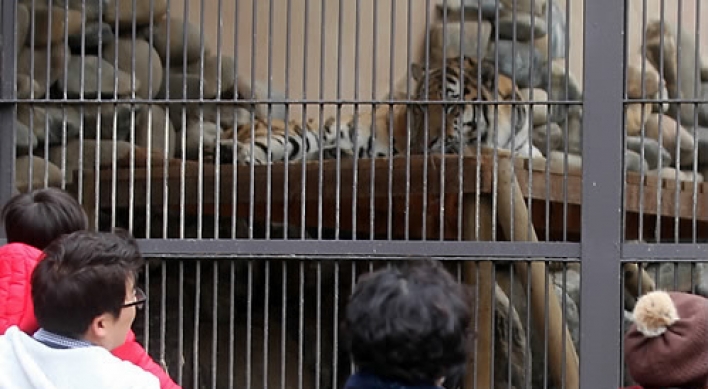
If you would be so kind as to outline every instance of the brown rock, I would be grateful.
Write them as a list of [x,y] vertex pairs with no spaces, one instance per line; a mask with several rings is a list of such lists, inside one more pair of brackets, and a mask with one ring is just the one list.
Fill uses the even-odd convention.
[[660,170],[655,170],[651,172],[652,174],[662,178],[666,180],[676,180],[678,176],[678,181],[700,183],[704,181],[703,175],[700,171],[696,173],[695,182],[694,179],[693,170],[677,170],[671,167],[665,167]]
[[490,37],[492,26],[490,22],[484,21],[480,24],[476,22],[471,21],[462,23],[435,23],[430,30],[430,65],[437,66],[443,62],[445,57],[456,57],[460,55],[461,39],[462,41],[462,54],[467,56],[478,57],[478,52],[483,56],[486,52]]
[[[60,78],[58,84],[60,90],[65,91],[70,98],[78,98],[82,96],[85,98],[95,98],[99,96],[111,97],[116,96],[126,96],[131,94],[134,90],[138,90],[141,86],[140,80],[131,80],[131,75],[116,68],[109,62],[95,56],[91,56],[79,57],[77,56],[70,59],[68,67],[68,73],[66,78]],[[99,77],[99,66],[100,68],[100,80]]]
[[139,80],[139,86],[136,91],[136,96],[143,99],[147,99],[154,98],[159,91],[162,83],[163,72],[163,68],[161,60],[155,49],[146,41],[140,39],[134,40],[126,38],[122,38],[117,41],[117,49],[115,42],[109,42],[105,47],[103,51],[103,58],[109,63],[118,65],[118,69],[128,74],[133,74],[138,82]]
[[135,132],[136,139],[134,144],[146,148],[150,152],[158,152],[170,158],[175,157],[175,150],[177,139],[177,135],[175,129],[163,108],[157,105],[150,105],[145,107],[137,117]]
[[[694,137],[684,127],[680,125],[673,119],[665,115],[653,114],[648,117],[645,127],[645,132],[646,136],[658,141],[671,155],[673,159],[678,166],[684,166],[692,163],[694,152]],[[679,146],[679,154],[677,159],[676,150],[677,141]],[[660,134],[662,139],[659,140]]]
[[[533,114],[533,126],[541,125],[546,123],[548,119],[548,110],[550,107],[546,104],[535,104],[532,106]],[[548,101],[548,94],[543,89],[537,88],[533,89],[533,96],[531,96],[531,89],[525,88],[518,90],[526,101],[543,102]]]
[[86,19],[86,23],[90,23],[96,21],[101,13],[101,7],[104,11],[107,5],[104,0],[19,0],[19,2],[28,6],[29,7],[33,6],[36,8],[47,8],[51,6],[57,7],[63,10],[67,7],[68,2],[68,9],[78,11],[82,13]]
[[20,192],[25,193],[37,189],[45,187],[45,173],[47,180],[48,187],[60,187],[62,183],[62,172],[57,166],[46,160],[36,156],[31,157],[27,156],[17,157],[15,164],[15,186]]
[[567,159],[568,170],[576,170],[582,168],[582,158],[580,155],[571,153],[566,154],[565,152],[561,151],[551,151],[547,159],[549,160],[550,168],[552,171],[565,172],[566,168],[566,161]]
[[19,47],[24,45],[28,41],[29,31],[31,21],[29,9],[26,5],[22,4],[18,4],[16,10],[17,14],[16,25],[16,41]]
[[[66,183],[72,183],[75,170],[87,170],[92,171],[96,169],[97,157],[98,159],[98,167],[112,167],[114,155],[116,160],[126,160],[130,158],[133,147],[130,143],[123,141],[100,140],[97,145],[97,141],[93,139],[75,139],[66,143],[66,146],[55,146],[50,148],[49,153],[49,161],[56,165],[63,166],[65,175]],[[115,155],[114,152],[114,144],[115,146]]]
[[68,47],[62,44],[50,46],[49,50],[45,49],[47,48],[34,50],[26,47],[20,51],[17,62],[17,73],[30,76],[38,85],[37,93],[33,98],[40,98],[44,96],[49,88],[60,78],[64,75],[65,68],[64,64],[69,53]]
[[153,21],[161,20],[167,12],[168,4],[168,0],[141,0],[135,2],[135,9],[133,9],[133,1],[127,0],[108,0],[107,4],[104,8],[104,20],[112,25],[118,20],[120,30],[131,28],[134,21],[137,25],[149,24],[151,20],[151,12],[153,17]]
[[629,104],[625,107],[626,113],[626,131],[627,135],[632,136],[640,134],[643,126],[647,119],[651,113],[651,108],[645,104],[635,103],[633,104]]
[[[29,27],[34,29],[34,47],[46,47],[48,41],[54,44],[62,44],[65,40],[65,31],[69,36],[81,32],[82,19],[82,15],[80,11],[69,9],[68,11],[60,7],[55,6],[50,8],[44,8],[34,7],[34,24]],[[32,18],[30,18],[30,25],[32,22]]]
[[[153,29],[153,44],[160,56],[164,64],[172,67],[183,64],[186,50],[186,55],[187,65],[201,59],[201,52],[200,31],[198,27],[190,23],[179,18],[172,17],[164,20],[156,24]],[[209,47],[205,47],[205,58],[210,52]],[[184,40],[184,30],[187,30],[186,43]],[[168,33],[168,24],[169,26],[169,36]]]
[[[627,93],[629,98],[642,99],[653,97],[659,93],[660,89],[660,78],[658,73],[652,64],[647,61],[642,61],[642,64],[631,64],[627,70]],[[644,76],[642,85],[642,75]]]
[[40,85],[36,81],[32,79],[27,75],[21,74],[17,74],[17,99],[28,99],[36,96],[40,94],[41,90]]

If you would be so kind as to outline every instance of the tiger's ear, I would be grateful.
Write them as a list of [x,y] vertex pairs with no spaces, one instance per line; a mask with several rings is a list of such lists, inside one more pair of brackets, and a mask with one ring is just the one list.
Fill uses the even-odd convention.
[[417,63],[414,62],[410,64],[410,73],[412,77],[413,81],[420,82],[424,79],[425,75],[425,67]]

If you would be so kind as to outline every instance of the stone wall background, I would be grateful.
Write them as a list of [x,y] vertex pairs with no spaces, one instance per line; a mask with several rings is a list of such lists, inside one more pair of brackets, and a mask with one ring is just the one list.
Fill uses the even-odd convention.
[[[324,50],[325,72],[322,98],[333,99],[337,97],[339,7],[342,6],[342,47],[340,97],[355,98],[355,73],[358,68],[359,82],[358,91],[361,99],[384,96],[388,91],[391,69],[391,51],[394,57],[393,69],[394,83],[405,75],[408,52],[413,59],[420,58],[422,42],[425,36],[426,0],[389,0],[383,1],[361,0],[326,1],[323,13],[321,0],[256,0],[252,1],[222,1],[221,43],[223,54],[236,56],[238,74],[243,77],[268,82],[268,57],[272,57],[272,87],[284,92],[286,88],[286,36],[290,35],[289,95],[293,98],[301,98],[304,91],[309,99],[320,98],[320,77],[321,37],[326,36]],[[189,21],[198,25],[204,20],[204,40],[216,50],[218,39],[218,1],[208,1],[209,7],[201,14],[201,0],[172,0],[171,15],[182,18],[186,6]],[[559,0],[563,10],[570,4],[570,69],[575,78],[582,82],[583,24],[583,1]],[[640,48],[644,0],[631,0],[628,6],[630,54],[639,56]],[[683,0],[681,21],[685,31],[696,31],[696,0]],[[676,1],[665,1],[665,19],[677,26],[679,11]],[[662,0],[646,0],[646,13],[649,20],[659,17]],[[360,50],[358,67],[355,60],[356,38],[356,5],[359,4]],[[699,46],[705,51],[708,46],[708,22],[700,28]],[[273,3],[272,52],[269,54],[268,39],[270,3]],[[304,58],[303,47],[307,43],[307,79],[303,80]],[[708,21],[708,6],[701,5],[699,17]],[[378,27],[376,56],[373,51],[374,25]],[[289,1],[291,8],[291,29],[288,35],[287,6]],[[407,47],[409,14],[411,26],[411,51]],[[251,77],[251,54],[255,53],[255,77]],[[390,22],[393,7],[396,21],[392,38]],[[431,11],[443,0],[429,0]],[[252,47],[252,34],[255,19],[256,47]],[[308,35],[305,39],[305,17],[307,13],[308,19]],[[374,64],[376,69],[376,81],[372,83]],[[292,113],[300,112],[300,107],[292,107]],[[312,118],[318,112],[314,109],[308,113]]]

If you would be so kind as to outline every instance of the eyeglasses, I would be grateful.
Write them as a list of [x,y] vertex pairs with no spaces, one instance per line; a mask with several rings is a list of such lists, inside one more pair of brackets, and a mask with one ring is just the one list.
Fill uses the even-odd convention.
[[137,287],[134,288],[135,294],[135,296],[136,300],[132,302],[123,304],[121,308],[127,308],[132,306],[136,306],[138,309],[142,309],[147,299],[147,295],[145,293],[141,288]]

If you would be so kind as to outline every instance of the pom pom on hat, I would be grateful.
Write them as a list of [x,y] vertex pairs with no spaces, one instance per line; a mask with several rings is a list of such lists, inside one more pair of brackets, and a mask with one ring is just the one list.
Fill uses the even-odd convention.
[[636,304],[633,313],[634,320],[638,331],[647,337],[655,337],[664,333],[669,327],[680,319],[675,305],[669,294],[663,291],[653,291],[641,297]]
[[626,364],[630,374],[636,383],[644,387],[689,387],[704,388],[708,387],[708,299],[701,296],[686,293],[657,291],[649,293],[639,299],[633,312],[634,320],[625,337],[624,351]]

